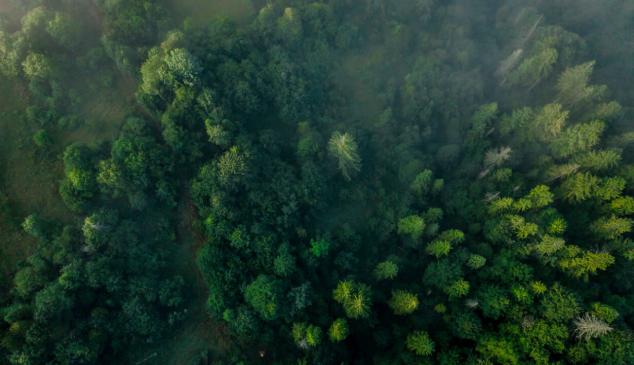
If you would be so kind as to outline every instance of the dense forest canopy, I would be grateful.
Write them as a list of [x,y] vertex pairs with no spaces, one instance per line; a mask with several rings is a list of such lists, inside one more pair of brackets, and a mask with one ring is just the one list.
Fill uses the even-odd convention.
[[207,0],[0,0],[0,364],[254,364],[629,365],[634,359],[634,2],[618,0]]

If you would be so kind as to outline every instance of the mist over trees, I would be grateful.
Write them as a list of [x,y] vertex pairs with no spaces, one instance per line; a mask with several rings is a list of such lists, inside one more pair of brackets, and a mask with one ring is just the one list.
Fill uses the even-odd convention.
[[[50,0],[0,1],[0,82],[7,85],[0,111],[1,134],[14,129],[27,137],[0,150],[0,231],[0,255],[9,246],[26,246],[24,255],[0,259],[0,364],[427,364],[458,365],[584,364],[625,365],[634,363],[634,121],[633,4],[616,0],[596,1],[279,0],[242,2],[251,12],[239,20],[213,13],[203,23],[183,14],[177,2],[158,0],[102,1]],[[50,173],[64,213],[61,219],[48,214],[49,205],[29,212],[13,189],[15,154],[34,156]]]

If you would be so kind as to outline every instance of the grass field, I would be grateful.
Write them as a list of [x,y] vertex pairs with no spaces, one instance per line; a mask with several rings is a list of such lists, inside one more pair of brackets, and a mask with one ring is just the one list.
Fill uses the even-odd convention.
[[255,12],[250,0],[208,0],[204,1],[196,0],[170,0],[173,8],[184,17],[190,17],[195,25],[203,25],[214,18],[225,17],[233,20],[239,22],[245,21],[251,18]]
[[60,178],[56,174],[60,169],[46,157],[35,152],[32,145],[32,129],[22,117],[20,111],[24,105],[19,88],[13,83],[2,80],[0,84],[0,137],[0,191],[7,199],[7,204],[11,207],[12,217],[3,217],[0,221],[0,270],[5,277],[14,269],[17,263],[31,252],[34,242],[19,229],[19,220],[34,211],[46,211],[46,217],[67,219],[67,213],[57,194],[56,181]]
[[4,79],[0,80],[0,193],[7,197],[13,214],[13,223],[0,220],[0,272],[6,276],[15,269],[16,265],[30,253],[34,246],[34,241],[23,233],[18,224],[29,214],[36,213],[44,219],[66,224],[81,218],[72,214],[65,206],[58,192],[59,184],[63,177],[63,165],[61,158],[64,148],[72,143],[79,142],[93,145],[114,139],[131,105],[130,100],[136,87],[134,82],[122,78],[110,95],[100,95],[88,101],[78,114],[83,123],[73,130],[52,132],[53,145],[45,150],[38,149],[33,142],[33,134],[41,127],[35,123],[28,122],[23,113],[25,105],[28,101],[24,86]]

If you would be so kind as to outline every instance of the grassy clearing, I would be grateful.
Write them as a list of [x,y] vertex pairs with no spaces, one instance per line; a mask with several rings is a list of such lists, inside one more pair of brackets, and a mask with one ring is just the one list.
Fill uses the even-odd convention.
[[82,122],[81,127],[62,135],[62,144],[66,146],[72,143],[84,143],[90,145],[94,145],[106,141],[112,141],[117,137],[121,126],[125,119],[126,115],[130,114],[136,88],[136,82],[130,77],[121,77],[116,81],[113,90],[96,93],[97,96],[89,99],[82,103],[82,108],[78,112]]
[[60,159],[56,158],[54,151],[38,150],[33,143],[32,136],[36,128],[29,125],[19,113],[4,113],[0,118],[0,129],[2,133],[0,140],[1,147],[0,152],[3,163],[2,179],[5,193],[15,208],[18,215],[26,215],[37,211],[44,218],[67,222],[71,219],[70,214],[63,204],[58,193],[58,182],[62,179],[63,169]]
[[13,12],[15,9],[14,10],[14,5],[8,0],[0,0],[0,12],[5,13]]
[[222,17],[226,17],[238,22],[243,22],[249,19],[256,13],[250,0],[170,0],[172,7],[183,17],[190,17],[195,25],[203,25],[215,18]]
[[377,119],[383,110],[379,108],[383,105],[374,85],[372,85],[370,80],[367,76],[368,72],[383,56],[381,49],[376,49],[360,53],[353,53],[341,56],[341,67],[336,71],[337,75],[334,79],[341,95],[346,95],[346,102],[343,106],[343,111],[344,115],[355,120],[367,121],[367,119]]
[[83,123],[72,131],[58,131],[51,134],[54,144],[45,150],[38,149],[33,142],[33,133],[41,127],[27,121],[23,113],[28,97],[22,85],[5,80],[0,81],[0,192],[6,196],[15,222],[5,222],[0,218],[0,272],[7,276],[33,249],[34,241],[23,233],[19,227],[19,222],[29,214],[36,213],[45,219],[67,224],[78,218],[66,208],[58,192],[60,182],[63,178],[63,164],[60,156],[67,145],[77,142],[93,145],[115,139],[125,116],[129,111],[130,100],[137,85],[131,80],[122,78],[116,82],[116,88],[104,98],[102,93],[90,99],[79,113]]
[[14,269],[19,261],[30,253],[34,244],[33,240],[22,232],[19,227],[19,221],[30,212],[43,206],[49,207],[53,215],[66,215],[58,209],[59,205],[52,196],[57,197],[57,191],[50,192],[51,172],[50,165],[33,152],[31,137],[32,131],[18,112],[25,106],[19,96],[21,94],[14,84],[3,80],[0,84],[0,137],[0,195],[0,199],[7,199],[2,203],[10,209],[9,216],[0,215],[0,274],[6,278]]

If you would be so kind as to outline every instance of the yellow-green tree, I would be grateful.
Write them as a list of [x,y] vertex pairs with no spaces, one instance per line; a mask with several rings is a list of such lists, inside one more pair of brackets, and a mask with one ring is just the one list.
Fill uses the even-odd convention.
[[416,310],[419,306],[419,302],[418,297],[414,294],[404,290],[396,290],[392,292],[392,296],[388,303],[390,307],[396,315],[405,315],[410,314]]
[[339,169],[346,180],[351,180],[354,175],[360,171],[361,167],[361,159],[358,152],[358,146],[353,136],[348,133],[333,132],[328,144],[328,150],[331,156],[337,160]]

